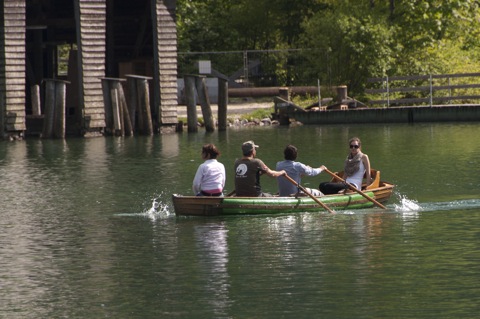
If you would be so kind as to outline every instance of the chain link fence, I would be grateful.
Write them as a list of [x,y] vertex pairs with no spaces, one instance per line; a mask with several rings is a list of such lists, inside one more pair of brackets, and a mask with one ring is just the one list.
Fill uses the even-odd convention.
[[210,61],[211,67],[211,73],[205,75],[216,77],[222,77],[228,80],[230,87],[257,87],[280,86],[302,86],[317,85],[317,80],[322,78],[322,85],[331,85],[329,73],[320,75],[308,62],[307,55],[309,50],[297,49],[299,50],[257,50],[210,52],[198,52],[178,53],[178,73],[180,77],[186,74],[199,74],[198,61]]

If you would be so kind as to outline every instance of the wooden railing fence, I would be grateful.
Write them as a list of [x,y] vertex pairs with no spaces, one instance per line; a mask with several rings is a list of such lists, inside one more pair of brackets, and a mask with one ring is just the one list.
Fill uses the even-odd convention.
[[[388,107],[392,105],[427,105],[432,106],[441,103],[446,103],[451,104],[452,101],[462,101],[458,104],[465,104],[472,100],[480,100],[480,73],[466,73],[464,74],[422,75],[414,76],[401,76],[374,78],[369,78],[366,82],[371,83],[380,88],[367,89],[365,93],[376,95],[381,94],[381,99],[376,99],[370,100],[370,104],[383,104]],[[462,81],[465,83],[458,83],[455,81]]]

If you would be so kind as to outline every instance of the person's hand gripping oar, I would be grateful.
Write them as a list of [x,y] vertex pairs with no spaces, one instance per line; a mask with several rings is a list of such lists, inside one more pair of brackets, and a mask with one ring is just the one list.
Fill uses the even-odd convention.
[[387,209],[386,207],[374,199],[370,197],[360,190],[356,188],[356,187],[348,183],[343,179],[334,173],[333,173],[327,169],[324,170],[333,177],[346,184],[350,189],[355,191],[360,194],[365,198],[372,202],[379,207],[383,209]]

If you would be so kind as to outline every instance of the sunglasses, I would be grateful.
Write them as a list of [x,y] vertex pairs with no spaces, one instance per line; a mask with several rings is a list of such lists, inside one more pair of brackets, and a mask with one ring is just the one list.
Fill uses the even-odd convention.
[[351,150],[353,148],[357,149],[361,146],[357,145],[350,145]]

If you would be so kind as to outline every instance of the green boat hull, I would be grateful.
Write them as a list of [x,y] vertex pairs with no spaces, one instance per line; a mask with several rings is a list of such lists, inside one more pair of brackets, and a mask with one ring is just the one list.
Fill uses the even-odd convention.
[[[270,214],[294,213],[307,212],[325,212],[325,209],[310,197],[307,196],[303,197],[209,197],[185,196],[174,194],[172,198],[176,215],[206,216],[229,215],[247,215]],[[374,206],[373,202],[360,194],[356,193],[321,196],[316,198],[332,210],[349,210],[369,208]],[[379,202],[385,202],[390,198],[394,185],[383,182],[382,186],[368,191],[364,192],[370,199],[374,199]]]
[[[258,214],[286,213],[299,212],[311,212],[326,211],[309,197],[291,198],[287,197],[279,198],[266,198],[224,198],[223,203],[222,215],[236,215],[243,214],[247,215]],[[364,199],[360,194],[353,194],[351,195],[319,198],[319,200],[327,206],[333,209],[361,209],[373,207],[373,202]],[[367,192],[367,196],[373,196],[373,193]]]

